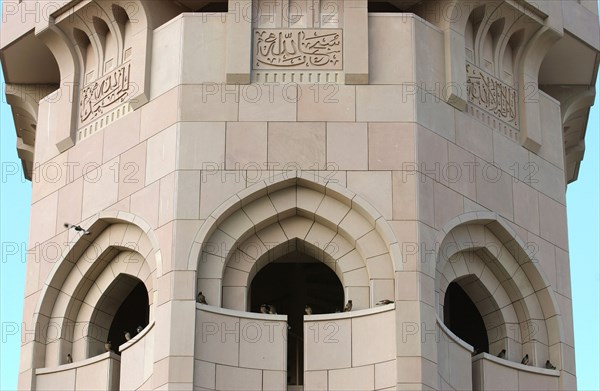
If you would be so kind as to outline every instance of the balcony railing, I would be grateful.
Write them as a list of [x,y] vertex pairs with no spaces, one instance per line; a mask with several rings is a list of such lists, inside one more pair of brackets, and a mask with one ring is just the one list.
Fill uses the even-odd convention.
[[120,372],[120,364],[121,358],[113,352],[107,352],[83,361],[63,365],[56,367],[35,369],[36,390],[62,390],[67,391],[74,390],[119,390]]

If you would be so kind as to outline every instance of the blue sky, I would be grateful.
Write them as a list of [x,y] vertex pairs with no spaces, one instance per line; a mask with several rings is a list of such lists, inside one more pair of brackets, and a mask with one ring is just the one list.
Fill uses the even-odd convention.
[[[575,329],[576,357],[579,390],[600,390],[600,327],[600,230],[599,192],[600,188],[600,105],[597,97],[591,113],[586,140],[586,151],[577,182],[568,186],[567,201]],[[16,389],[19,358],[20,335],[18,331],[22,315],[25,269],[24,262],[29,223],[29,210],[31,199],[31,183],[23,179],[19,160],[16,153],[16,135],[9,106],[2,91],[0,109],[0,159],[2,178],[0,185],[0,204],[1,208],[0,239],[2,254],[0,266],[0,316],[1,322],[0,365],[0,391]],[[10,174],[14,168],[20,169],[17,175]],[[17,254],[13,254],[15,248],[21,249]],[[0,77],[3,91],[4,78]],[[600,92],[600,82],[595,89]]]

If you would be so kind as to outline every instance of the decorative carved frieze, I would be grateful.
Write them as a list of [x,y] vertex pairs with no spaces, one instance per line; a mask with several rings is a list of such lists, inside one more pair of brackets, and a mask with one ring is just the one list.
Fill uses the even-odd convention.
[[254,69],[293,69],[338,70],[343,69],[342,29],[255,29],[254,34],[254,52],[253,65]]
[[104,77],[94,82],[87,85],[82,89],[80,97],[80,108],[79,112],[80,120],[80,124],[83,125],[97,118],[115,107],[119,104],[125,102],[131,92],[130,75],[130,63],[128,63],[104,76]]
[[519,128],[518,107],[518,94],[517,90],[492,76],[474,65],[467,62],[466,66],[467,78],[467,90],[469,102],[475,106],[487,112],[499,120],[517,129]]

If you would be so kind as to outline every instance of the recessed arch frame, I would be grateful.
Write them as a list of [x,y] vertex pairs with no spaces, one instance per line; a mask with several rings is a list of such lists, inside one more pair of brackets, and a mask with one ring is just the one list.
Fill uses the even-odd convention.
[[201,227],[194,240],[188,261],[188,269],[197,271],[197,290],[204,292],[210,305],[230,307],[231,297],[238,297],[248,290],[252,277],[263,267],[283,254],[299,248],[329,266],[340,278],[348,297],[360,296],[358,307],[369,308],[382,299],[394,299],[394,272],[404,270],[399,244],[385,219],[367,202],[346,188],[318,177],[297,172],[287,172],[258,183],[231,197],[216,209]]
[[[548,358],[560,368],[563,362],[561,345],[565,340],[561,315],[552,287],[544,273],[536,263],[527,245],[501,216],[493,212],[470,212],[456,217],[447,223],[438,234],[435,242],[439,244],[436,262],[436,274],[435,289],[437,314],[442,318],[443,309],[439,302],[443,300],[443,294],[452,277],[447,268],[450,263],[456,278],[473,273],[463,260],[457,261],[464,252],[476,251],[484,259],[484,265],[488,267],[499,283],[496,292],[501,292],[505,295],[493,297],[499,309],[504,307],[508,298],[519,323],[523,346],[527,349],[536,349],[537,361],[533,365],[542,366]],[[502,313],[505,323],[515,318],[506,311]],[[533,326],[539,334],[531,337],[531,330],[526,329]],[[493,286],[489,282],[487,288],[491,290]],[[534,339],[542,345],[535,346]],[[464,262],[464,267],[459,264]]]
[[[90,235],[82,236],[74,231],[70,232],[69,239],[58,262],[54,265],[40,292],[33,317],[35,332],[24,345],[31,344],[27,353],[31,355],[30,368],[39,368],[64,364],[64,349],[72,349],[76,320],[85,318],[87,303],[93,295],[89,296],[91,291],[101,296],[103,284],[97,285],[96,280],[111,264],[123,252],[131,253],[145,264],[123,263],[111,270],[114,278],[114,271],[145,277],[145,284],[149,292],[149,303],[155,302],[157,281],[163,272],[162,258],[158,240],[148,223],[139,217],[125,212],[108,211],[99,213],[88,219]],[[49,333],[50,329],[58,330],[56,334]],[[23,367],[21,372],[27,369]]]

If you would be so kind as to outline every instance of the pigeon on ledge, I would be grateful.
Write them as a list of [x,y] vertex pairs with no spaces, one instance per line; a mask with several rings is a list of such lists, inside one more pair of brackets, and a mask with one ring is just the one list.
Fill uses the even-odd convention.
[[352,309],[353,303],[352,305],[352,300],[348,300],[348,302],[344,308],[344,312],[350,312]]
[[84,235],[89,235],[91,232],[85,229],[78,225],[73,225],[68,223],[64,223],[64,227],[68,229],[73,229],[77,232],[79,232],[83,234]]

